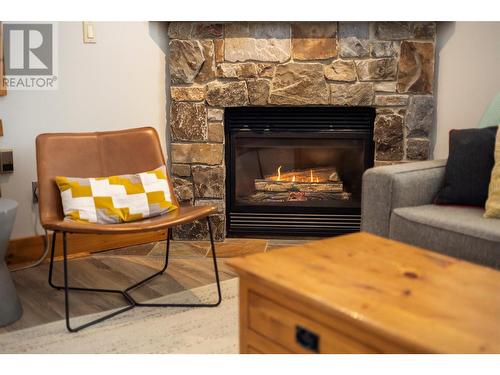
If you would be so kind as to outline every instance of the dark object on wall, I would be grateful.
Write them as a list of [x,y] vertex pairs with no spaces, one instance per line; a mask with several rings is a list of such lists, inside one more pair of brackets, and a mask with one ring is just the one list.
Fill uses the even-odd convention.
[[13,158],[13,152],[12,150],[4,149],[0,149],[0,174],[8,173],[12,173],[14,171]]
[[434,201],[435,204],[450,204],[480,206],[483,207],[487,198],[491,173],[494,163],[494,156],[495,138],[498,126],[479,129],[451,130],[449,142],[449,155],[445,172],[445,182],[443,187],[438,193]]

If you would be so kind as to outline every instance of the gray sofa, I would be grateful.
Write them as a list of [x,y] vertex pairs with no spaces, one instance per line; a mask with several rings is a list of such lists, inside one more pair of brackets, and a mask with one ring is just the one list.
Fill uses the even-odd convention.
[[432,200],[443,184],[446,160],[436,160],[372,168],[366,171],[363,176],[362,209],[362,230],[448,255],[495,268],[500,269],[500,219],[486,219],[482,217],[484,211],[483,208],[433,205]]

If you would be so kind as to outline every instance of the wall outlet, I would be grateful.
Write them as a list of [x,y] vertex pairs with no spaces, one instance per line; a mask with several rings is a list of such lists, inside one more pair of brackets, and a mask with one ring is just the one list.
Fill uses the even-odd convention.
[[34,181],[32,183],[32,202],[33,204],[37,204],[38,202],[38,182]]

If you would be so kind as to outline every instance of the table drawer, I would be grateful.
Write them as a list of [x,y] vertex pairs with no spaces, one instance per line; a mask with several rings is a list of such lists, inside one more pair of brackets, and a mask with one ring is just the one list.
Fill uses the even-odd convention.
[[250,290],[248,297],[248,324],[250,329],[269,340],[295,353],[376,353],[375,349],[365,345],[360,342],[333,329],[315,321],[297,312],[291,310],[276,303],[271,300]]

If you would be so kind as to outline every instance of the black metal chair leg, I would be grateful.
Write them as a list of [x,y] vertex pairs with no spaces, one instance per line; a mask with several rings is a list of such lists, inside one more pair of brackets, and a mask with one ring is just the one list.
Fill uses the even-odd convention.
[[[213,262],[217,288],[218,296],[217,302],[213,303],[170,303],[141,303],[136,301],[129,293],[132,289],[136,288],[141,285],[164,272],[166,268],[166,266],[160,271],[156,273],[126,289],[125,292],[134,302],[136,307],[215,307],[221,304],[222,298],[219,275],[218,272],[217,262],[215,248],[210,218],[207,215],[207,222],[209,233],[210,238]],[[168,236],[167,244],[166,265],[168,262],[168,257],[170,236]]]
[[[125,293],[138,287],[154,278],[163,274],[166,270],[168,266],[169,256],[170,246],[171,232],[171,228],[167,228],[166,245],[166,250],[164,262],[162,269],[146,278],[128,287],[124,290]],[[128,297],[132,298],[131,296]]]
[[48,282],[51,287],[58,290],[62,289],[62,288],[55,285],[52,280],[53,270],[54,258],[55,250],[56,236],[57,232],[54,231],[52,237],[51,246],[51,250],[49,268]]
[[210,240],[214,269],[216,280],[218,295],[218,300],[215,306],[217,306],[221,303],[222,299],[222,295],[221,291],[219,275],[217,262],[215,246],[213,236],[212,228],[209,216],[207,216],[207,223],[209,231]]
[[[137,306],[144,307],[215,307],[221,304],[222,298],[215,247],[210,219],[211,218],[207,217],[207,223],[209,232],[214,270],[217,288],[218,297],[216,303],[206,303],[190,304],[192,303],[180,304],[172,303],[168,304],[138,303],[128,292],[138,287],[154,278],[164,273],[167,269],[169,260],[170,242],[172,235],[171,227],[167,229],[167,240],[164,264],[162,269],[145,279],[138,282],[124,290],[75,287],[70,287],[68,280],[69,273],[68,268],[67,243],[66,232],[62,232],[63,240],[63,274],[64,286],[54,284],[52,279],[53,275],[54,262],[56,238],[57,233],[55,231],[52,238],[48,281],[50,286],[59,290],[64,290],[65,304],[65,314],[66,326],[69,332],[75,332],[104,321],[131,309]],[[69,291],[75,291],[105,293],[113,293],[120,294],[124,297],[128,304],[127,306],[111,313],[76,327],[71,327],[70,316],[70,310]]]
[[168,266],[169,258],[170,246],[170,242],[172,235],[172,230],[173,229],[169,228],[167,230],[167,238],[166,249],[164,266],[161,271],[163,274],[166,270]]
[[[131,309],[135,307],[134,301],[127,296],[124,292],[120,291],[129,304],[123,308],[81,325],[73,328],[70,323],[69,296],[69,290],[71,289],[68,285],[68,276],[67,245],[66,232],[63,232],[63,259],[64,281],[65,307],[65,317],[67,330],[71,332],[76,332],[80,330],[96,324],[122,313]],[[103,292],[103,290],[80,288],[78,290],[92,291],[96,292]]]
[[[54,232],[52,237],[50,262],[49,267],[49,274],[48,281],[50,286],[55,289],[61,290],[65,289],[63,285],[58,285],[54,284],[53,279],[54,258],[55,252],[56,236],[57,232]],[[95,292],[112,293],[124,295],[123,290],[112,289],[94,288],[72,287],[68,287],[69,290],[88,292]],[[65,233],[63,233],[63,240],[65,236]],[[125,296],[124,296],[127,300],[129,299]]]

